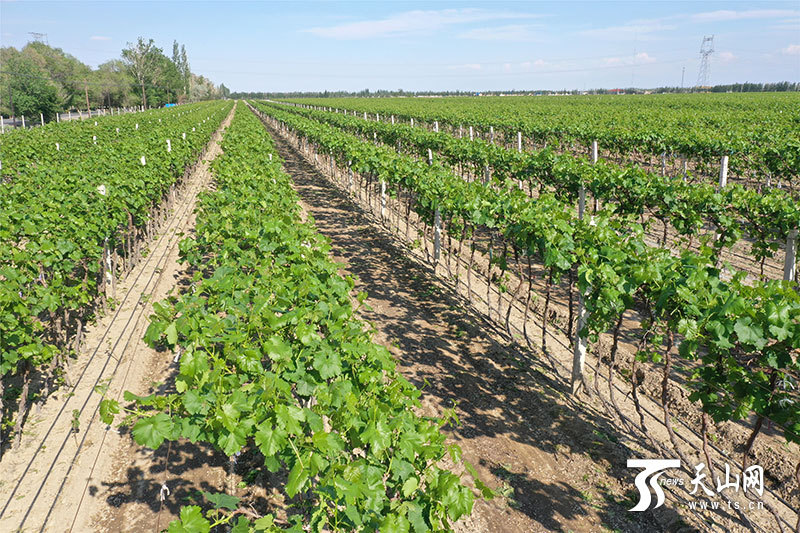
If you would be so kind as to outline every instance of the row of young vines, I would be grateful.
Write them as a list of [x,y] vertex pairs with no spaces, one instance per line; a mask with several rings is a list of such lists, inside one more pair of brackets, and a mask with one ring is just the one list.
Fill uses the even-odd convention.
[[[442,231],[457,244],[457,257],[465,240],[469,257],[466,274],[468,280],[476,250],[490,259],[488,272],[498,294],[504,293],[509,307],[503,310],[507,328],[514,301],[522,303],[526,322],[532,300],[544,300],[543,345],[551,292],[564,277],[574,278],[589,313],[583,331],[595,343],[601,335],[611,340],[610,356],[604,356],[600,363],[609,366],[609,374],[620,365],[615,359],[623,318],[638,317],[641,329],[635,361],[660,365],[663,372],[663,399],[676,380],[677,366],[687,373],[679,377],[695,402],[717,422],[757,418],[743,452],[745,464],[765,421],[782,431],[787,442],[800,442],[800,410],[797,391],[800,339],[800,300],[795,282],[776,281],[745,283],[741,272],[732,271],[730,279],[716,266],[713,246],[702,246],[698,252],[685,250],[676,257],[671,251],[648,245],[636,218],[600,209],[591,219],[579,220],[573,203],[547,191],[533,199],[515,186],[516,179],[502,187],[460,179],[452,167],[436,162],[421,161],[273,105],[256,103],[257,107],[322,155],[329,155],[344,172],[358,173],[417,213],[426,228],[436,228],[438,215]],[[642,382],[635,364],[629,376],[635,401]],[[578,330],[570,283],[570,311],[565,330]],[[533,278],[531,264],[542,264],[541,281]],[[663,402],[666,428],[672,429],[667,401]]]
[[736,175],[775,184],[780,180],[796,189],[796,180],[800,170],[800,139],[796,127],[800,98],[796,93],[716,94],[617,96],[575,96],[566,98],[514,96],[496,97],[454,97],[433,99],[403,98],[309,98],[290,100],[296,104],[349,110],[355,113],[380,114],[387,121],[391,115],[406,122],[414,120],[455,132],[475,128],[487,139],[494,136],[498,142],[515,145],[518,132],[542,145],[554,146],[561,150],[571,150],[575,145],[586,146],[595,141],[612,156],[645,161],[656,159],[692,160],[692,168],[712,176],[721,156],[729,155],[732,172]]
[[532,151],[511,150],[488,141],[454,137],[447,133],[430,131],[410,125],[364,120],[360,117],[298,107],[285,107],[292,111],[369,139],[374,139],[424,158],[429,150],[461,172],[498,186],[515,182],[533,197],[546,190],[566,202],[577,203],[581,188],[594,199],[623,216],[636,215],[644,222],[646,216],[659,223],[660,244],[665,247],[669,228],[684,247],[704,239],[714,248],[714,259],[719,263],[723,250],[736,247],[751,255],[753,264],[760,267],[753,272],[763,279],[765,262],[769,259],[778,262],[783,260],[781,246],[800,226],[800,203],[789,193],[775,189],[761,193],[734,183],[722,188],[706,183],[691,183],[679,177],[665,177],[634,166],[622,167],[606,160],[592,161],[585,158],[556,153],[551,149]]
[[[213,508],[204,512],[199,506],[185,506],[169,532],[204,532],[226,523],[236,532],[255,531],[447,531],[454,520],[471,512],[474,495],[456,475],[439,466],[446,456],[459,463],[460,448],[446,444],[441,428],[453,419],[452,412],[438,420],[415,415],[420,392],[398,373],[389,351],[373,342],[371,330],[357,318],[351,295],[354,280],[341,277],[329,255],[329,244],[310,223],[302,223],[297,198],[264,127],[253,113],[241,104],[223,139],[223,154],[212,163],[217,190],[201,195],[195,235],[180,242],[181,255],[192,272],[191,289],[156,306],[145,339],[149,344],[180,353],[180,369],[173,394],[138,397],[126,395],[132,406],[105,399],[100,412],[108,424],[122,411],[137,443],[156,449],[166,440],[186,439],[211,443],[233,459],[246,448],[261,453],[265,470],[287,476],[281,490],[290,499],[285,511],[254,514],[231,495],[215,500]],[[492,495],[475,477],[476,487]]]
[[[177,191],[212,135],[231,108],[231,103],[213,102],[122,116],[99,117],[96,121],[73,122],[11,132],[0,137],[2,156],[2,178],[0,182],[0,420],[0,437],[14,431],[17,445],[31,401],[43,401],[54,387],[69,382],[67,371],[70,359],[79,351],[86,325],[115,295],[116,278],[135,267],[143,253],[143,247],[166,220]],[[0,451],[6,447],[2,438]]]

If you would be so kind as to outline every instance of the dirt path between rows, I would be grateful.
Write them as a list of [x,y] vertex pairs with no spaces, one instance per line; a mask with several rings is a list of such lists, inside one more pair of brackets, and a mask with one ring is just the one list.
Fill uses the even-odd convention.
[[[108,386],[106,397],[120,399],[125,389],[144,396],[162,387],[176,367],[171,354],[159,353],[148,348],[142,340],[154,302],[165,298],[175,287],[184,274],[179,258],[178,242],[194,227],[194,207],[199,193],[211,184],[210,162],[222,152],[219,143],[223,131],[233,119],[233,109],[210,142],[201,161],[185,182],[173,207],[172,215],[156,241],[150,243],[148,256],[117,284],[118,306],[88,329],[81,356],[69,372],[74,391],[66,387],[54,394],[28,422],[20,448],[6,454],[0,466],[3,473],[0,483],[0,531],[86,532],[157,531],[176,517],[190,487],[207,490],[222,489],[225,481],[225,468],[211,468],[228,461],[205,448],[179,443],[153,451],[137,446],[126,431],[102,424],[98,412],[101,395],[94,391],[97,385]],[[161,503],[159,490],[164,482],[172,493]]]
[[472,517],[457,525],[460,531],[489,532],[554,531],[661,531],[669,523],[675,532],[685,528],[671,510],[657,519],[652,513],[629,513],[632,484],[614,474],[630,454],[625,446],[603,437],[616,432],[605,416],[589,406],[578,406],[566,398],[564,385],[539,372],[540,364],[519,353],[519,347],[470,310],[432,275],[430,268],[408,258],[406,251],[395,246],[390,236],[372,224],[363,211],[335,188],[273,130],[273,136],[306,212],[312,216],[319,231],[331,240],[334,258],[345,263],[343,270],[358,277],[357,289],[367,291],[369,310],[362,315],[377,328],[376,340],[387,346],[398,359],[401,372],[423,390],[422,400],[425,414],[435,415],[454,404],[462,425],[449,431],[450,439],[462,447],[465,459],[475,465],[483,480],[505,496],[477,503]]

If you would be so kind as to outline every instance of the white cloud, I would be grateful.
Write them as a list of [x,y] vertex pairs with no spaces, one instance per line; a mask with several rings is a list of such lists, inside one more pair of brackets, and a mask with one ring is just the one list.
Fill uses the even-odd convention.
[[453,65],[446,67],[450,70],[461,70],[472,71],[481,70],[482,65],[478,63],[471,63],[469,64]]
[[792,44],[782,50],[782,53],[786,55],[800,55],[800,45],[796,44]]
[[635,37],[642,40],[646,40],[650,35],[655,33],[674,30],[678,28],[676,25],[666,24],[660,21],[634,21],[624,25],[587,30],[580,32],[581,35],[593,38],[615,40],[629,40]]
[[[635,38],[646,40],[653,38],[653,34],[679,29],[679,21],[688,21],[694,23],[705,23],[759,19],[789,19],[800,16],[800,10],[763,9],[738,11],[730,10],[721,10],[691,14],[687,13],[668,16],[652,19],[636,19],[621,25],[585,30],[579,33],[588,37],[609,40],[628,40]],[[781,24],[791,23],[791,20],[781,20]]]
[[534,25],[515,24],[502,26],[477,28],[469,30],[458,35],[459,38],[476,40],[491,41],[532,42],[541,40],[540,36],[533,30],[542,26]]
[[543,66],[547,65],[547,62],[541,59],[537,59],[534,63],[534,66]]
[[732,52],[726,51],[722,51],[717,53],[716,52],[716,57],[723,63],[728,63],[733,61],[737,59],[737,55],[736,57]]
[[607,57],[602,60],[603,64],[607,66],[639,65],[652,63],[656,61],[656,59],[645,52],[640,52],[631,57]]
[[794,10],[761,9],[757,10],[736,11],[730,10],[721,10],[694,14],[689,17],[692,22],[714,22],[738,20],[779,18],[792,17],[799,15],[800,11]]
[[110,41],[111,39],[111,37],[105,36],[92,36],[91,35],[90,40],[95,41]]
[[509,63],[505,63],[503,66],[503,71],[507,73],[512,71],[512,65]]
[[382,19],[353,22],[327,27],[315,27],[303,31],[322,37],[344,40],[351,40],[402,36],[422,32],[431,32],[455,25],[500,20],[537,18],[541,15],[503,11],[492,11],[483,9],[467,8],[468,9],[418,10],[398,13]]
[[769,30],[785,31],[796,32],[800,32],[800,17],[795,19],[784,19],[775,24],[769,26]]

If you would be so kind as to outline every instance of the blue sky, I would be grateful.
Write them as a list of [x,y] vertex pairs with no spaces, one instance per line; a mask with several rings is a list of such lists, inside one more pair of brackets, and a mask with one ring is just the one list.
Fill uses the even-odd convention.
[[119,55],[121,49],[139,36],[152,37],[169,54],[173,38],[186,45],[192,70],[234,90],[263,90],[268,91],[342,89],[473,90],[578,88],[679,85],[684,66],[686,86],[694,85],[698,74],[700,45],[704,35],[715,35],[709,80],[715,84],[743,81],[800,81],[800,1],[782,2],[673,2],[663,1],[637,2],[219,2],[33,2],[0,0],[0,45],[21,47],[31,38],[27,32],[47,33],[49,42],[93,66]]

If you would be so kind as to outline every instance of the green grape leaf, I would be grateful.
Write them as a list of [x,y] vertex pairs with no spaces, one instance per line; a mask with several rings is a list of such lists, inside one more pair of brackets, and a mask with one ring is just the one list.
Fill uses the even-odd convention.
[[223,508],[231,510],[235,510],[239,507],[240,498],[224,493],[212,493],[204,491],[202,493],[205,498],[214,505],[215,509],[221,509]]
[[173,427],[172,421],[168,415],[163,413],[159,413],[153,416],[139,419],[132,429],[132,433],[136,442],[141,445],[148,447],[152,449],[156,449],[162,444],[165,439],[170,437]]

